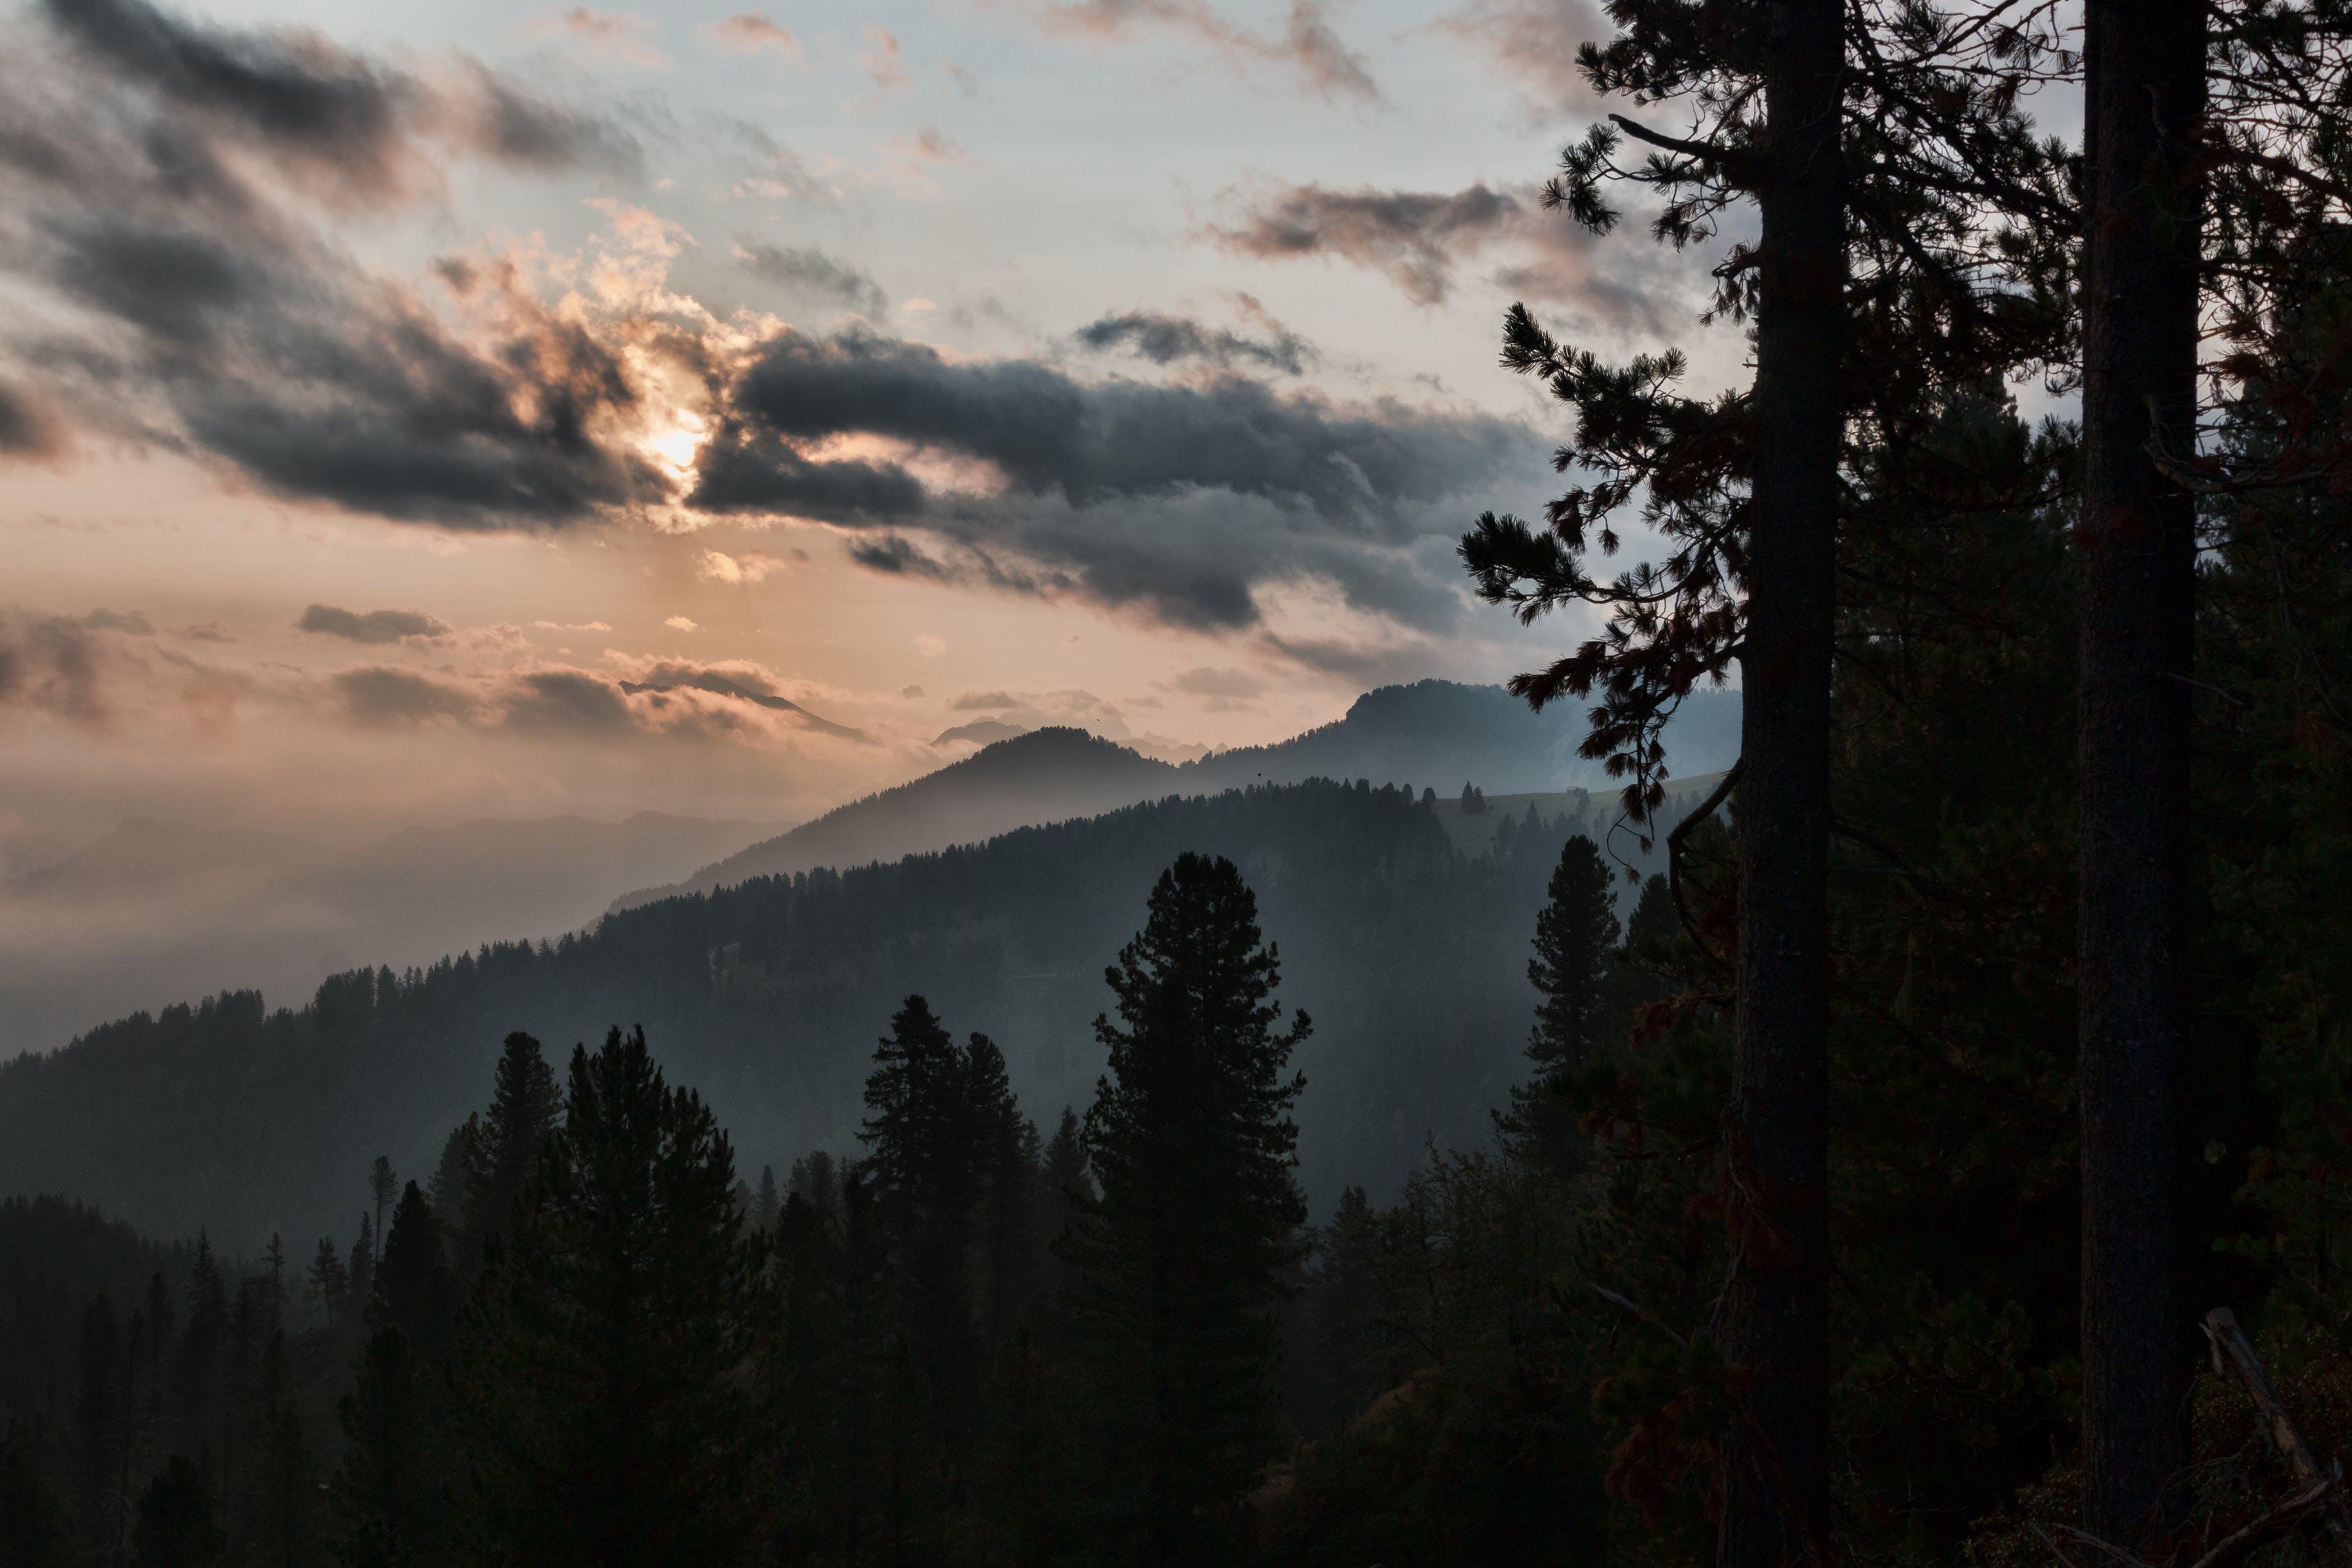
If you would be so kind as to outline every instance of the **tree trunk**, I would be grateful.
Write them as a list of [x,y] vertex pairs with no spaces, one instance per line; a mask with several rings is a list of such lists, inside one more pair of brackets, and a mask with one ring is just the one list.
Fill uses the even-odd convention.
[[2198,348],[2200,181],[2190,139],[2204,105],[2205,18],[2197,0],[2091,0],[2086,16],[2086,246],[2083,283],[2084,492],[2076,543],[2080,584],[2079,1032],[2081,1036],[2084,1528],[2104,1539],[2151,1552],[2178,1512],[2168,1497],[2188,1459],[2186,1404],[2194,1343],[2179,1297],[2184,963],[2195,543],[2193,496],[2164,477],[2149,455],[2152,441],[2185,458],[2193,447]]
[[1841,0],[1775,0],[1765,82],[1769,148],[1762,190],[1756,385],[1757,440],[1743,676],[1743,757],[1738,816],[1738,919],[1736,1082],[1727,1139],[1735,1268],[1731,1351],[1746,1375],[1749,1423],[1737,1436],[1727,1475],[1718,1560],[1728,1568],[1775,1568],[1815,1556],[1824,1520],[1829,1458],[1826,1164],[1827,1029],[1826,886],[1832,653],[1846,254],[1841,140],[1843,20]]

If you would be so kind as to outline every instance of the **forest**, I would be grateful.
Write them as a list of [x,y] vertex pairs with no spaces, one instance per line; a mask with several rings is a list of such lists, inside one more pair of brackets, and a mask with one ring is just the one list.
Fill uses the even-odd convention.
[[[1501,359],[1559,405],[1561,492],[1539,519],[1482,516],[1460,544],[1477,596],[1533,626],[1571,610],[1601,629],[1513,681],[1530,704],[1580,703],[1622,796],[1589,817],[1515,817],[1512,847],[1463,856],[1426,794],[1326,784],[1168,803],[893,866],[761,882],[616,915],[589,939],[333,984],[299,1015],[221,997],[5,1069],[6,1137],[104,1205],[24,1197],[1,1207],[0,1542],[22,1563],[1406,1563],[2283,1565],[2341,1561],[2352,1545],[2352,1294],[2336,1177],[2352,1173],[2352,12],[2332,1],[1614,0],[1578,67],[1610,115],[1564,153],[1547,192],[1559,221],[1708,258],[1715,319],[1747,330],[1751,382],[1699,395],[1678,353],[1612,360],[1514,306]],[[772,1089],[729,1079],[728,1018],[828,1010],[824,1027],[877,1038],[853,1066],[792,1058]],[[1682,700],[1737,678],[1741,760],[1698,799],[1669,791],[1658,737]],[[1361,1112],[1429,1094],[1356,1076],[1482,1049],[1438,1140],[1400,1151]],[[220,1173],[274,1166],[322,1195],[258,1260],[225,1260],[204,1211],[267,1223],[276,1201]],[[960,961],[1063,921],[1092,933],[1033,1005]],[[994,924],[977,883],[1019,864],[1056,895]],[[1318,1051],[1372,1019],[1417,1050],[1381,1058]],[[854,1127],[791,1119],[842,1087]],[[2034,118],[2063,91],[2084,106],[2080,134]],[[1612,561],[1634,527],[1662,542],[1643,565]],[[1638,887],[1608,846],[1650,839]],[[95,1063],[155,1062],[135,1091]],[[799,1145],[738,1162],[734,1138]],[[392,1159],[383,1130],[432,1121]]]

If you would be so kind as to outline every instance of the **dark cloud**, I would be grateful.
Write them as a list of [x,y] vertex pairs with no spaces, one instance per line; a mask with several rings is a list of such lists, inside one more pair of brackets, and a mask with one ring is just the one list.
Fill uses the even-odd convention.
[[0,101],[0,190],[19,226],[0,264],[99,318],[82,336],[42,343],[44,361],[121,434],[214,459],[260,488],[378,515],[460,526],[560,526],[603,509],[667,494],[660,474],[614,437],[635,400],[613,346],[550,311],[495,268],[475,280],[464,330],[402,288],[365,274],[323,230],[302,201],[372,208],[438,189],[449,157],[481,156],[538,169],[613,165],[635,148],[613,123],[545,100],[468,61],[431,80],[301,32],[199,26],[137,0],[43,0],[34,25],[11,26]]
[[339,672],[331,682],[348,717],[357,722],[373,725],[425,722],[439,720],[468,721],[475,717],[478,707],[473,696],[463,687],[412,671],[372,665]]
[[1297,334],[1278,329],[1261,338],[1208,327],[1194,319],[1143,310],[1101,316],[1073,334],[1079,345],[1098,352],[1121,350],[1162,365],[1189,360],[1227,369],[1248,363],[1294,375],[1302,374],[1316,356],[1310,345]]
[[950,707],[952,711],[992,711],[1012,708],[1020,705],[1020,700],[1007,690],[983,690],[962,693],[951,700]]
[[814,247],[789,248],[747,239],[739,242],[734,254],[748,272],[803,297],[835,304],[877,317],[887,308],[887,296],[873,278],[862,269]]
[[51,412],[19,389],[0,381],[0,458],[39,459],[54,457],[64,448],[63,428]]
[[1446,297],[1458,259],[1492,243],[1518,224],[1524,206],[1516,197],[1479,184],[1454,193],[1362,190],[1340,192],[1308,184],[1284,189],[1261,201],[1234,226],[1213,226],[1208,232],[1218,244],[1237,253],[1267,259],[1333,255],[1385,273],[1416,303],[1435,304]]
[[439,142],[530,167],[635,168],[639,155],[635,139],[611,121],[549,101],[475,63],[464,62],[449,80],[429,81],[404,69],[342,49],[314,33],[289,29],[235,30],[192,23],[139,0],[41,0],[41,16],[99,73],[125,88],[143,89],[194,129],[264,148],[290,165],[322,173],[354,196],[404,190],[414,184],[423,146]]
[[659,695],[679,690],[696,690],[792,716],[798,727],[846,739],[867,741],[863,731],[824,719],[781,694],[772,679],[757,668],[738,663],[698,665],[678,659],[655,662],[637,681],[623,680],[619,689],[627,695],[649,694]]
[[600,732],[628,729],[634,722],[625,697],[615,683],[578,670],[534,671],[516,678],[502,698],[502,721],[509,728],[532,731]]
[[1385,275],[1420,305],[1442,304],[1456,288],[1459,268],[1492,252],[1503,264],[1487,280],[1495,289],[1522,299],[1571,307],[1591,324],[1613,331],[1660,331],[1687,281],[1688,265],[1671,261],[1662,270],[1654,251],[1621,252],[1622,271],[1604,271],[1601,242],[1559,213],[1544,211],[1531,194],[1516,194],[1478,184],[1453,193],[1362,189],[1347,191],[1309,184],[1276,188],[1244,203],[1234,222],[1208,225],[1205,236],[1226,250],[1260,259],[1338,258]]
[[847,552],[853,563],[884,574],[940,579],[955,576],[953,569],[929,555],[903,535],[894,533],[850,541]]
[[79,621],[58,616],[0,619],[0,707],[26,707],[82,724],[97,724],[107,716],[102,689],[102,654],[90,627]]
[[[877,531],[852,546],[853,558],[872,568],[1134,606],[1175,624],[1213,629],[1254,624],[1260,584],[1289,577],[1320,577],[1363,607],[1419,619],[1454,615],[1459,599],[1420,581],[1408,563],[1381,557],[1459,521],[1448,501],[1489,486],[1497,472],[1538,472],[1538,443],[1522,426],[1484,416],[1410,408],[1390,401],[1347,406],[1228,374],[1202,384],[1088,384],[1034,360],[953,361],[929,347],[861,331],[824,339],[786,331],[766,344],[726,391],[730,412],[703,450],[689,505],[715,511],[770,511]],[[890,457],[816,458],[836,437],[873,436],[970,467],[986,479],[971,489],[941,488]]]
[[447,624],[423,611],[405,609],[382,609],[362,613],[315,602],[307,607],[295,625],[301,631],[337,637],[365,644],[385,644],[408,638],[435,639],[447,637],[453,629]]

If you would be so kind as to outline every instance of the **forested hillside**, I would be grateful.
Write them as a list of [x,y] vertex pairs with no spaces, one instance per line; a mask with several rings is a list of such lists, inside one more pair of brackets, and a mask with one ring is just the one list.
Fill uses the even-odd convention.
[[272,1231],[310,1237],[340,1225],[353,1150],[390,1153],[401,1169],[429,1169],[507,1031],[521,1028],[548,1040],[593,1039],[614,1022],[646,1025],[677,1076],[706,1093],[751,1163],[787,1160],[814,1146],[849,1151],[870,1042],[905,993],[919,989],[957,1029],[982,1029],[1001,1044],[1020,1097],[1045,1115],[1088,1100],[1102,1061],[1089,1026],[1103,1005],[1101,977],[1158,870],[1186,849],[1225,854],[1245,869],[1288,971],[1287,994],[1318,1021],[1298,1059],[1316,1088],[1299,1108],[1301,1177],[1318,1205],[1349,1182],[1389,1193],[1430,1146],[1473,1146],[1518,1077],[1529,998],[1522,944],[1561,843],[1575,831],[1606,829],[1614,798],[1563,795],[1470,817],[1460,850],[1428,793],[1321,782],[1162,801],[888,865],[768,879],[636,908],[553,944],[499,944],[406,972],[356,970],[329,981],[306,1007],[271,1011],[258,994],[238,992],[95,1028],[67,1050],[0,1067],[0,1192],[61,1192],[165,1236],[207,1226],[227,1250],[254,1248]]
[[[1076,729],[1053,727],[994,741],[971,756],[895,788],[845,804],[811,822],[705,867],[682,882],[625,894],[614,904],[622,909],[668,894],[709,890],[757,877],[854,866],[978,840],[1019,826],[1095,814],[1169,793],[1192,795],[1318,778],[1424,781],[1449,794],[1468,784],[1492,793],[1607,788],[1601,765],[1579,754],[1587,730],[1583,712],[1570,704],[1537,715],[1500,688],[1432,679],[1366,692],[1341,719],[1279,742],[1219,752],[1182,764],[1170,764]],[[1738,693],[1709,689],[1692,694],[1664,734],[1667,766],[1677,775],[1721,771],[1736,761],[1738,751]]]

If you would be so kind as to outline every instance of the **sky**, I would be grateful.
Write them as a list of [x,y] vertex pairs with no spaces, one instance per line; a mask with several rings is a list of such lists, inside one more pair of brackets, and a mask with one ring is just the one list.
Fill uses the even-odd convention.
[[972,720],[1075,723],[1167,756],[1277,738],[1337,717],[1370,686],[1431,676],[1495,681],[1576,636],[1574,624],[1528,631],[1470,599],[1452,547],[1478,512],[1539,507],[1561,428],[1553,408],[1495,363],[1503,308],[1524,299],[1562,336],[1612,356],[1681,343],[1702,391],[1738,374],[1739,339],[1695,326],[1709,259],[1662,252],[1633,225],[1599,240],[1536,205],[1538,184],[1592,113],[1570,60],[1602,26],[1590,0],[943,0],[606,8],[431,0],[394,6],[237,0],[195,11],[127,0],[40,0],[0,11],[0,873],[40,863],[132,814],[332,837],[478,816],[662,811],[789,821],[963,754],[936,737]]

